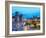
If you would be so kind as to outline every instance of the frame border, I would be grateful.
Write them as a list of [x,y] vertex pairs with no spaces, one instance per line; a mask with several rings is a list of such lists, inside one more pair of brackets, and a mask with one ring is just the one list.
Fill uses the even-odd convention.
[[[41,35],[45,35],[45,4],[44,3],[40,3],[30,2],[26,2],[14,1],[5,1],[5,37],[15,37],[26,36],[30,36]],[[42,5],[43,7],[43,33],[36,33],[24,34],[11,34],[10,36],[9,31],[9,9],[8,11],[9,7],[9,4],[13,3],[12,4],[18,3],[27,4],[32,5],[30,4],[35,5]]]

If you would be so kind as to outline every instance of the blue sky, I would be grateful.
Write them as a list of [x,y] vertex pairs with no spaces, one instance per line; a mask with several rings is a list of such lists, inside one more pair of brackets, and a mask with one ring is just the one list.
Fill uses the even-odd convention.
[[20,13],[18,14],[23,14],[23,17],[26,18],[32,18],[32,16],[40,16],[40,8],[38,7],[17,7],[13,6],[12,9],[12,16],[15,16],[15,12],[18,11]]

